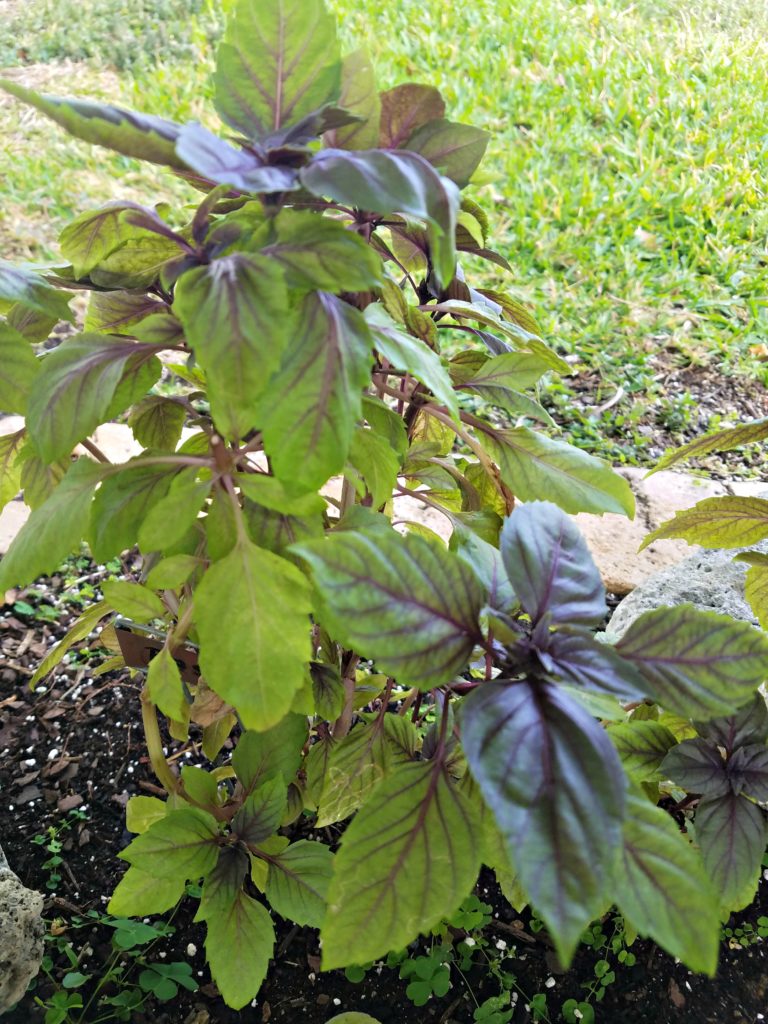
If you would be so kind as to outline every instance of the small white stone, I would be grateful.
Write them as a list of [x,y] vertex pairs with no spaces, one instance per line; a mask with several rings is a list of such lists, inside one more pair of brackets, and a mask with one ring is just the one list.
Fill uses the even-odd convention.
[[497,949],[501,950],[505,950],[507,947],[507,942],[502,939],[497,939],[495,945]]
[[573,1012],[575,1017],[580,1020],[583,1019],[583,1014],[578,1008],[574,1008]]
[[333,1001],[333,1005],[337,1006],[341,1006],[341,1001],[338,997],[334,997],[332,1001]]
[[186,952],[189,957],[194,957],[197,952],[197,946],[193,943],[189,943],[186,949]]
[[59,752],[58,748],[52,748],[48,755],[48,760],[51,761],[55,760],[59,756]]
[[545,982],[545,988],[553,988],[556,984],[555,978],[550,976]]
[[470,947],[474,947],[476,945],[476,941],[474,938],[470,937],[467,937],[463,940],[465,944],[466,945]]

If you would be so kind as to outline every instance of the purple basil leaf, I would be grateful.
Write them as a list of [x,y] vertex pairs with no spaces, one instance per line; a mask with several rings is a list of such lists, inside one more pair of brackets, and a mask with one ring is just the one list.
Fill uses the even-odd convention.
[[764,811],[744,797],[729,792],[722,796],[701,801],[697,809],[695,819],[696,838],[702,853],[705,867],[720,897],[721,906],[729,911],[742,908],[752,901],[759,878],[762,858],[766,847],[766,828]]
[[521,506],[506,520],[502,531],[500,547],[507,574],[524,609],[535,623],[546,613],[550,614],[552,623],[568,623],[584,625],[598,625],[606,615],[605,593],[600,576],[585,542],[574,522],[553,503],[534,501]]
[[295,169],[277,166],[270,166],[254,154],[244,150],[237,150],[199,124],[193,123],[187,125],[180,131],[176,145],[177,154],[191,170],[215,183],[228,185],[247,193],[268,193],[290,191],[298,189],[298,173]]
[[265,149],[277,149],[287,146],[305,146],[328,131],[335,130],[356,123],[364,122],[364,118],[340,106],[328,104],[308,114],[299,121],[287,128],[272,134],[261,141]]
[[477,329],[472,329],[472,333],[479,337],[486,345],[493,355],[499,355],[508,353],[513,351],[512,347],[507,342],[493,334]]
[[738,748],[728,762],[727,769],[733,791],[763,802],[768,801],[768,748],[763,744],[753,744]]
[[552,930],[562,960],[568,962],[589,919],[599,913],[605,902],[606,888],[621,839],[625,778],[617,752],[603,728],[584,710],[552,684],[495,681],[481,685],[464,700],[461,719],[462,744],[472,772],[506,840],[523,889]]
[[547,669],[565,680],[598,692],[609,693],[628,700],[641,700],[646,695],[643,679],[631,663],[622,658],[611,645],[599,642],[590,631],[576,627],[567,627],[556,631],[548,637],[545,655],[550,664]]
[[717,747],[709,741],[699,738],[682,741],[668,753],[661,764],[660,769],[661,774],[689,792],[697,793],[712,797],[722,796],[730,790],[728,775],[725,763]]
[[175,243],[181,248],[188,252],[194,251],[186,240],[179,234],[171,229],[159,216],[154,210],[143,208],[136,204],[132,204],[130,208],[123,214],[122,220],[131,225],[159,235]]
[[698,732],[730,753],[735,749],[746,744],[764,742],[768,739],[768,703],[759,691],[754,696],[753,700],[733,715],[714,719],[708,722],[695,723]]
[[315,195],[329,198],[348,205],[384,215],[400,213],[426,221],[432,263],[439,283],[446,286],[455,274],[455,232],[459,193],[454,183],[441,175],[420,155],[403,151],[371,150],[350,151],[327,149],[317,154],[309,165],[301,170],[302,184]]

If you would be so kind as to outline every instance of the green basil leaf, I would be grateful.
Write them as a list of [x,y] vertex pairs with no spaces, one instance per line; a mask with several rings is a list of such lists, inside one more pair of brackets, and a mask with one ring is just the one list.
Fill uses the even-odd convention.
[[[345,831],[335,860],[333,879],[328,894],[328,912],[321,930],[323,966],[324,970],[376,960],[390,950],[403,948],[455,910],[472,889],[480,866],[480,846],[477,837],[478,824],[474,807],[439,762],[418,762],[401,766],[382,782]],[[411,880],[419,877],[419,898],[414,901]]]

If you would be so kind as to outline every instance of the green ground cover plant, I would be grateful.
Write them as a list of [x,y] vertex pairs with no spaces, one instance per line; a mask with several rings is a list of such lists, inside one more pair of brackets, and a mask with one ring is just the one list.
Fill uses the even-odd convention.
[[[544,375],[569,370],[513,293],[468,282],[477,261],[501,274],[510,265],[491,245],[489,216],[466,191],[479,174],[488,134],[455,118],[437,87],[409,82],[380,91],[367,53],[342,55],[334,19],[320,0],[238,0],[216,58],[212,92],[222,131],[83,99],[61,99],[4,79],[1,89],[81,139],[157,165],[199,191],[194,204],[158,191],[151,206],[124,199],[80,214],[60,233],[60,258],[47,268],[0,263],[0,405],[25,417],[25,427],[0,439],[0,484],[5,502],[22,489],[33,513],[0,564],[0,592],[49,572],[85,541],[101,564],[138,544],[142,571],[103,584],[102,595],[39,668],[34,684],[100,623],[161,635],[162,647],[149,662],[140,708],[149,758],[168,799],[139,796],[128,802],[127,827],[136,837],[120,855],[129,865],[108,907],[119,919],[166,912],[201,882],[197,920],[205,922],[210,971],[227,1004],[240,1009],[256,996],[274,950],[273,914],[321,930],[323,969],[360,966],[400,950],[461,909],[485,864],[515,907],[531,902],[567,965],[589,924],[617,905],[630,931],[649,936],[696,971],[715,972],[722,912],[750,901],[765,849],[766,710],[755,690],[767,677],[768,639],[752,626],[686,606],[644,614],[613,647],[594,636],[608,612],[600,576],[568,512],[634,514],[631,490],[608,464],[558,438],[535,389]],[[144,451],[125,464],[111,464],[89,438],[98,424],[124,417]],[[721,733],[743,738],[715,748],[717,792],[698,789],[676,764]],[[164,754],[160,717],[175,739],[199,730],[208,766],[171,767]],[[83,328],[49,351],[42,346],[77,292],[88,297]],[[711,796],[737,810],[711,827],[730,860],[713,862],[700,819]],[[402,508],[404,496],[438,512],[453,528],[449,544]],[[303,815],[340,833],[340,843],[293,837],[291,827]],[[659,803],[673,796],[677,813],[694,808],[697,843]],[[161,385],[168,372],[184,383],[174,395]],[[516,426],[498,426],[492,408],[513,416]],[[443,986],[440,965],[424,981]],[[749,843],[738,826],[749,817]]]

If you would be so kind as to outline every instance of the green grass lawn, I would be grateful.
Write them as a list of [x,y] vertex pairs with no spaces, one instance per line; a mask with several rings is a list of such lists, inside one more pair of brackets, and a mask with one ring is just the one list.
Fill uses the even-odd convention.
[[[728,373],[747,371],[768,380],[768,371],[749,354],[768,332],[766,153],[768,130],[768,6],[764,0],[485,0],[448,6],[443,0],[333,0],[349,48],[366,44],[375,58],[383,87],[412,77],[441,87],[454,117],[481,125],[494,134],[481,182],[472,189],[494,220],[496,244],[515,268],[507,285],[532,304],[554,345],[583,359],[607,381],[601,400],[621,384],[630,396],[655,396],[659,354],[672,363],[708,363]],[[0,64],[45,63],[13,72],[50,92],[92,94],[178,118],[209,116],[199,92],[206,75],[205,46],[218,32],[220,3],[188,0],[92,0],[86,5],[69,0],[0,0],[10,14],[0,26]],[[123,193],[154,199],[184,190],[161,171],[138,174],[138,165],[67,139],[61,131],[8,101],[0,101],[0,188],[0,256],[49,257],[57,231],[71,212]],[[609,420],[632,412],[620,404]]]

